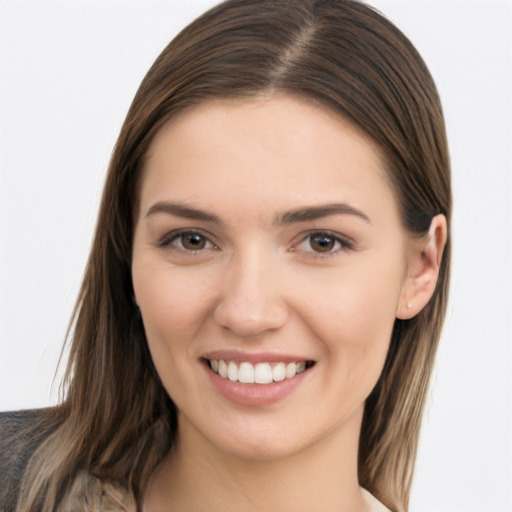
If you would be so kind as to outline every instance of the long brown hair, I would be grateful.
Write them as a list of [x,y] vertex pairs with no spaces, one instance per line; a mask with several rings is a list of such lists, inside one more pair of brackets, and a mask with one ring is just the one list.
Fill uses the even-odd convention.
[[[435,85],[420,55],[400,31],[373,8],[354,0],[229,0],[208,11],[183,30],[161,53],[143,80],[126,117],[110,163],[93,244],[73,318],[64,402],[52,412],[61,424],[34,455],[26,473],[17,512],[54,511],[80,471],[128,488],[139,503],[149,475],[172,446],[176,425],[176,409],[159,381],[148,351],[142,324],[134,302],[131,275],[131,253],[141,176],[148,147],[161,126],[180,111],[216,98],[247,98],[281,92],[327,107],[360,128],[378,145],[386,162],[387,174],[400,208],[403,225],[413,236],[427,233],[432,216],[441,212],[450,220],[451,200],[449,161],[443,116]],[[407,510],[423,407],[446,307],[449,276],[450,245],[449,240],[443,255],[437,289],[428,305],[412,320],[396,320],[387,360],[381,377],[366,403],[359,448],[359,482],[395,512]]]

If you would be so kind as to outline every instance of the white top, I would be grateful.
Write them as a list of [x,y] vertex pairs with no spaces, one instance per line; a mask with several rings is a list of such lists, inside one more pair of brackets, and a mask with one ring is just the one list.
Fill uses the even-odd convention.
[[369,508],[370,512],[392,512],[386,507],[379,501],[369,492],[365,489],[361,487],[362,494]]

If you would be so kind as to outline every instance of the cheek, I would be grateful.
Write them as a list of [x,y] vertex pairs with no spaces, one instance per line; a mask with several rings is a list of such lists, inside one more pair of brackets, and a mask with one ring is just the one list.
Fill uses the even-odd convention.
[[199,272],[187,272],[186,270],[173,268],[166,262],[147,262],[135,261],[132,272],[136,299],[141,311],[148,344],[155,367],[164,387],[178,408],[201,394],[195,383],[190,381],[189,369],[191,364],[197,364],[198,352],[195,342],[198,338],[197,333],[210,313],[212,298],[212,291],[216,288]]
[[296,288],[295,296],[303,299],[301,307],[305,317],[321,331],[325,340],[341,338],[348,343],[359,344],[377,341],[382,335],[386,338],[390,328],[393,324],[401,286],[401,275],[394,266],[390,265],[382,272],[374,270],[369,265],[353,266],[334,272],[327,272],[323,275],[319,273],[313,278],[304,279]]
[[165,344],[171,352],[175,347],[182,347],[192,339],[211,312],[215,283],[196,270],[188,272],[182,268],[173,268],[166,262],[150,262],[146,264],[138,261],[133,270],[133,277],[136,300],[141,310],[149,346],[153,350],[155,344]]
[[401,286],[401,271],[396,265],[389,264],[384,270],[378,265],[356,266],[309,281],[309,292],[302,305],[303,316],[309,328],[323,344],[323,349],[328,356],[327,360],[333,371],[327,373],[333,382],[342,374],[345,379],[344,384],[355,389],[361,389],[363,393],[369,393],[380,375],[387,353],[395,319],[395,313]]

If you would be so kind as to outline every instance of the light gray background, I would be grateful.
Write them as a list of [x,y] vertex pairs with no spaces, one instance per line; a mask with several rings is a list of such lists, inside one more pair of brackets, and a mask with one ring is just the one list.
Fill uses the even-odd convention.
[[[90,1],[30,2],[17,0],[0,2],[0,410],[39,407],[56,403],[57,385],[49,392],[61,346],[86,259],[102,183],[111,150],[133,94],[148,67],[176,31],[214,2],[208,0],[153,2]],[[423,433],[410,512],[503,512],[512,510],[512,387],[511,380],[512,302],[511,238],[512,54],[512,4],[510,0],[464,1],[377,0],[372,3],[398,24],[422,53],[437,82],[444,105],[452,157],[455,206],[453,225],[454,255],[452,296]]]

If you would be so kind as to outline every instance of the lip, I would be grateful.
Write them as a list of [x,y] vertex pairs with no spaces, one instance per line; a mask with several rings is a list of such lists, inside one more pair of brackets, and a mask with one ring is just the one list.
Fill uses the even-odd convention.
[[287,363],[294,362],[306,362],[312,360],[301,356],[297,356],[288,354],[268,353],[248,353],[235,350],[218,350],[209,352],[202,357],[203,360],[218,360],[233,361],[237,363],[248,362],[252,364],[256,364],[262,362],[270,362],[268,363],[281,362]]
[[[256,407],[260,406],[270,405],[282,400],[292,393],[309,375],[312,367],[307,369],[299,374],[292,378],[277,382],[273,382],[268,384],[245,384],[237,381],[233,382],[220,376],[211,369],[205,360],[202,365],[212,385],[222,396],[239,405]],[[268,355],[264,356],[262,354],[254,355],[253,359],[248,358],[246,353],[242,359],[234,358],[228,359],[233,361],[262,362],[273,362],[280,361],[287,362],[300,361],[305,360],[302,358],[284,358],[275,356],[275,359],[269,359]],[[213,358],[213,353],[211,353],[209,358]]]

